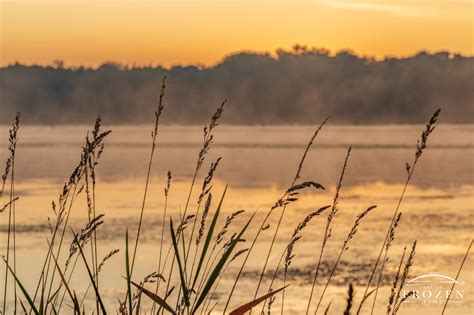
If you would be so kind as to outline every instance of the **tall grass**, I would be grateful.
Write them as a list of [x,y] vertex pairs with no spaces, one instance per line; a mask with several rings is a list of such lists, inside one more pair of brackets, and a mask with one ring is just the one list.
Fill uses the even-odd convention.
[[282,210],[278,224],[274,234],[268,251],[265,260],[254,295],[254,300],[258,294],[270,255],[278,233],[278,230],[283,218],[284,212],[288,204],[297,201],[297,195],[302,188],[313,187],[317,189],[325,189],[322,185],[314,182],[312,183],[306,183],[303,185],[295,185],[296,181],[300,178],[301,172],[308,153],[318,134],[329,119],[329,116],[316,128],[305,149],[299,164],[294,178],[290,186],[280,199],[270,208],[255,235],[247,253],[235,279],[234,283],[228,297],[224,310],[224,314],[229,306],[229,305],[238,282],[245,267],[248,259],[262,231],[264,231],[268,224],[269,218],[276,209],[282,208]]
[[[15,201],[16,200],[15,193],[15,164],[16,148],[18,141],[18,131],[20,127],[20,113],[16,113],[15,119],[9,132],[9,143],[8,150],[10,154],[6,162],[5,171],[2,177],[2,188],[0,194],[1,199],[7,179],[10,173],[10,190],[8,203],[2,207],[2,211],[8,207],[8,224],[7,233],[6,256],[6,263],[4,283],[4,288],[2,313],[6,315],[6,301],[8,286],[8,273],[9,263],[11,258],[10,253],[11,252],[10,247],[12,244],[13,264],[13,273],[16,274],[16,224]],[[16,282],[14,285],[14,313],[17,313],[17,299]]]
[[[407,177],[396,207],[393,214],[389,225],[387,231],[386,235],[382,243],[380,250],[366,286],[363,296],[364,297],[367,295],[376,271],[381,259],[384,249],[385,248],[396,220],[398,213],[406,192],[409,184],[413,176],[416,167],[423,153],[427,147],[429,137],[434,130],[441,111],[441,109],[437,109],[434,113],[427,124],[425,128],[421,134],[420,139],[417,141],[414,159],[411,165],[407,162],[406,165]],[[357,312],[359,313],[363,305],[362,301],[359,305]]]
[[468,256],[473,243],[473,240],[471,240],[471,241],[464,256],[460,266],[458,270],[456,275],[455,280],[452,285],[450,292],[443,307],[442,313],[441,314],[443,315],[445,312],[451,297],[452,293],[457,282],[460,274],[463,268],[465,262]]
[[339,253],[327,280],[320,297],[317,304],[314,314],[317,314],[319,308],[324,298],[326,291],[339,263],[343,253],[349,249],[349,242],[353,239],[357,232],[360,224],[363,218],[371,211],[377,207],[375,205],[369,207],[358,215],[352,227],[344,241],[341,248]]
[[[309,278],[312,285],[308,300],[302,301],[308,314],[315,303],[315,315],[322,307],[329,286],[362,221],[376,206],[371,206],[358,215],[343,242],[318,298],[314,300],[327,243],[332,234],[332,224],[338,209],[338,202],[351,150],[347,151],[331,205],[320,207],[306,215],[295,229],[268,278],[270,260],[276,241],[286,235],[279,235],[287,208],[298,202],[302,191],[324,191],[324,185],[314,181],[299,182],[310,149],[327,120],[317,127],[304,150],[295,175],[281,197],[265,212],[261,221],[257,222],[255,214],[240,209],[223,218],[227,187],[221,192],[214,191],[212,182],[221,159],[219,158],[210,164],[208,173],[202,179],[202,186],[195,199],[195,185],[201,179],[200,171],[214,140],[214,133],[223,113],[225,100],[217,109],[203,131],[203,139],[183,208],[178,217],[169,216],[168,210],[172,176],[168,171],[164,195],[164,206],[160,213],[159,238],[157,264],[153,271],[140,281],[134,275],[140,253],[138,249],[144,229],[143,223],[157,143],[158,129],[161,115],[164,109],[165,83],[163,78],[152,131],[151,149],[148,158],[144,191],[134,240],[129,240],[129,228],[125,227],[125,236],[123,277],[116,281],[125,294],[118,298],[119,306],[115,311],[106,302],[99,281],[99,275],[106,262],[118,253],[119,249],[113,249],[99,261],[100,229],[106,222],[105,216],[96,211],[98,161],[104,152],[104,144],[111,130],[102,131],[102,120],[99,115],[90,134],[86,135],[84,146],[80,152],[79,162],[64,185],[57,201],[52,201],[52,218],[48,218],[47,252],[40,264],[41,270],[36,283],[36,288],[30,292],[25,289],[16,264],[15,207],[16,196],[14,186],[15,152],[18,139],[19,113],[10,132],[9,156],[7,160],[0,193],[0,199],[7,184],[10,179],[10,196],[0,211],[9,210],[5,264],[5,273],[2,314],[9,313],[7,299],[14,298],[13,312],[17,314],[17,303],[28,313],[41,314],[59,314],[63,312],[78,314],[105,314],[113,312],[124,315],[143,314],[150,310],[154,314],[208,314],[220,307],[225,314],[231,306],[239,281],[262,234],[269,229],[270,218],[279,210],[274,230],[258,271],[251,300],[238,302],[231,314],[250,312],[258,306],[270,313],[276,298],[281,297],[280,314],[285,312],[285,291],[300,289],[288,282],[288,272],[296,258],[295,249],[313,219],[328,211],[322,240],[310,240],[315,244],[320,244],[314,272]],[[417,145],[414,162],[407,167],[407,178],[380,252],[363,294],[357,313],[361,312],[363,304],[375,293],[371,309],[373,313],[390,246],[395,239],[395,230],[400,222],[400,206],[419,159],[427,146],[427,141],[439,116],[439,109],[429,121]],[[406,261],[403,253],[387,304],[387,314],[396,314],[406,299],[401,294],[414,261],[416,245],[415,241]],[[84,198],[86,205],[86,224],[82,229],[72,230],[70,216],[79,198]],[[78,273],[78,265],[85,267],[88,288],[82,293],[73,286],[72,277]],[[346,300],[335,302],[344,305],[344,314],[350,314],[354,307],[357,293],[351,283]],[[232,282],[231,290],[219,297],[219,288],[224,278]],[[379,270],[377,287],[369,292],[376,270]],[[10,274],[15,282],[14,292],[7,291]],[[251,224],[257,232],[247,241],[248,231]],[[260,296],[263,280],[269,280],[270,284]],[[282,272],[282,285],[275,288],[274,283]],[[323,313],[331,313],[332,299]],[[92,307],[84,302],[88,299],[95,301]],[[70,237],[72,241],[68,248],[64,244]],[[245,222],[238,227],[235,223],[241,219]],[[469,249],[459,269],[458,277],[468,253]],[[238,270],[235,274],[228,274],[231,268]],[[382,267],[378,267],[383,254]]]
[[138,225],[135,242],[130,270],[130,273],[133,274],[133,270],[136,256],[138,248],[145,207],[147,196],[149,183],[153,161],[155,151],[156,147],[156,141],[158,134],[159,120],[161,115],[164,108],[163,102],[166,85],[166,77],[163,77],[159,99],[158,105],[155,111],[155,119],[154,128],[151,134],[152,140],[150,154],[147,171],[145,183],[144,195],[143,196]]
[[306,314],[308,314],[310,309],[313,296],[320,268],[325,247],[331,235],[331,224],[338,210],[337,206],[340,193],[342,186],[343,180],[351,150],[351,148],[349,148],[344,162],[339,180],[336,187],[336,191],[333,199],[333,203],[329,214],[327,218],[327,221],[320,251],[317,263],[315,272],[313,278],[311,290],[306,309]]
[[389,237],[387,242],[385,246],[384,255],[379,273],[379,275],[377,285],[375,290],[373,302],[372,301],[371,315],[374,313],[378,293],[381,283],[383,275],[384,267],[388,260],[388,253],[392,243],[394,241],[395,237],[395,233],[396,229],[400,222],[402,213],[400,212],[399,212],[395,221],[391,228]]

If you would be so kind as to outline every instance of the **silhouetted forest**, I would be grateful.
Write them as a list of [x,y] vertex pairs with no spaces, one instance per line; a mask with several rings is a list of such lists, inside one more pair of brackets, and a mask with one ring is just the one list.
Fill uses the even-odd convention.
[[423,52],[407,58],[390,58],[380,61],[358,56],[348,51],[340,52],[333,56],[323,49],[308,49],[298,46],[292,50],[279,50],[274,54],[238,53],[225,58],[222,62],[212,67],[176,66],[168,69],[161,67],[133,67],[110,63],[103,64],[97,68],[65,68],[60,62],[53,66],[29,66],[14,64],[0,69],[0,123],[10,122],[16,111],[21,111],[23,121],[31,123],[90,123],[99,112],[107,122],[116,123],[150,122],[159,94],[162,75],[168,76],[163,121],[170,123],[202,123],[225,97],[229,100],[223,123],[250,124],[314,123],[331,114],[335,123],[420,123],[426,121],[436,107],[443,107],[443,122],[460,123],[474,122],[473,88],[474,76],[474,57],[466,57],[445,52],[431,54]]

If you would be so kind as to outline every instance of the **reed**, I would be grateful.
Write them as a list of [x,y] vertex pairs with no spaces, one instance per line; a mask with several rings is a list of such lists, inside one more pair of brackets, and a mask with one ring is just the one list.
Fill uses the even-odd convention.
[[[223,113],[225,104],[227,103],[227,98],[218,106],[211,119],[209,125],[205,125],[203,129],[203,143],[198,154],[195,168],[193,174],[191,182],[184,209],[183,217],[187,216],[187,213],[191,197],[198,174],[204,162],[205,158],[211,147],[214,140],[214,136],[213,132],[215,128],[219,125],[219,121]],[[188,259],[190,246],[188,246],[188,251],[184,253],[184,271],[187,272],[186,268]],[[175,259],[172,259],[170,271],[168,281],[170,278],[174,270]],[[185,236],[177,235],[178,239],[182,241],[184,248]],[[193,236],[194,231],[190,235],[189,243],[191,243]],[[169,280],[165,291],[166,293],[169,289]],[[178,301],[181,293],[181,289],[179,289],[178,294]]]
[[339,253],[324,287],[315,310],[314,314],[316,314],[324,298],[325,293],[334,274],[336,270],[342,256],[344,252],[349,249],[349,243],[354,237],[358,233],[358,228],[361,222],[368,213],[377,207],[374,205],[369,207],[358,215],[351,229],[343,243],[343,244]]
[[[230,238],[221,246],[216,253],[216,248],[222,243],[229,229],[231,224],[237,216],[245,212],[244,210],[238,210],[227,216],[224,224],[221,229],[217,234],[215,238],[214,244],[209,254],[203,269],[203,275],[200,279],[198,289],[201,289],[203,285],[205,280],[208,276],[221,254],[231,243],[235,238],[237,234],[236,233],[232,234]],[[248,247],[246,250],[240,250],[238,255],[234,256],[231,260],[232,261],[238,256],[248,251]],[[242,242],[245,240],[241,240]]]
[[[300,161],[294,178],[290,187],[283,195],[270,209],[266,214],[265,217],[253,239],[252,243],[242,263],[227,299],[224,310],[224,314],[229,306],[234,291],[239,281],[248,259],[262,231],[268,229],[268,221],[274,210],[280,207],[283,207],[282,213],[280,217],[279,223],[280,224],[287,205],[297,200],[297,196],[300,190],[305,187],[298,185],[299,189],[294,188],[296,181],[300,178],[302,169],[308,153],[316,138],[320,131],[329,119],[328,117],[317,127],[307,145]],[[270,254],[278,232],[279,225],[278,225],[276,229],[261,272],[254,296],[256,298],[264,275]],[[319,188],[324,189],[322,185],[315,183],[314,186]]]
[[343,165],[340,177],[336,187],[336,191],[333,200],[332,206],[327,218],[327,221],[323,238],[319,255],[314,276],[313,277],[312,285],[310,294],[307,305],[306,311],[306,315],[308,315],[311,304],[314,291],[317,281],[318,276],[325,247],[331,235],[331,225],[336,213],[338,212],[338,201],[340,193],[342,186],[344,176],[347,166],[348,161],[351,151],[351,147],[349,147]]
[[[267,213],[251,245],[237,276],[232,289],[226,304],[226,308],[227,307],[236,285],[239,279],[249,255],[251,250],[255,244],[261,231],[267,230],[269,226],[267,222],[270,216],[272,211],[276,209],[281,207],[285,207],[290,204],[298,201],[298,196],[303,189],[309,188],[313,188],[319,190],[324,190],[325,188],[320,184],[313,181],[309,181],[297,184],[289,188],[281,198],[275,202],[275,203]],[[269,294],[276,276],[278,272],[284,257],[285,258],[286,248],[282,253],[278,262],[267,294]],[[264,276],[260,275],[259,284]],[[265,300],[262,308],[265,308],[266,302]],[[272,242],[276,241],[272,238]]]
[[[254,223],[255,213],[247,216],[245,210],[238,210],[223,218],[226,187],[217,205],[213,205],[212,181],[221,158],[211,163],[192,212],[191,196],[206,156],[212,145],[214,137],[213,133],[223,112],[224,102],[218,107],[209,124],[204,127],[203,143],[199,152],[188,193],[178,220],[169,217],[167,210],[172,177],[169,171],[164,192],[164,206],[162,210],[161,238],[159,243],[158,266],[140,280],[134,280],[133,272],[143,227],[147,196],[157,142],[159,121],[163,108],[165,82],[163,78],[159,102],[155,112],[155,121],[143,197],[141,203],[136,237],[130,245],[128,227],[125,232],[125,246],[124,273],[126,298],[119,300],[118,313],[128,315],[146,313],[145,303],[150,303],[153,314],[209,314],[222,304],[226,312],[247,262],[262,232],[269,229],[269,217],[278,210],[281,210],[269,245],[265,250],[262,268],[258,270],[256,288],[251,300],[234,309],[230,314],[240,314],[251,311],[258,305],[263,304],[262,313],[272,311],[277,294],[281,294],[281,315],[285,310],[285,293],[288,289],[287,278],[288,272],[296,258],[295,249],[311,221],[325,211],[329,211],[316,265],[306,311],[309,311],[327,243],[331,236],[334,219],[339,209],[338,203],[351,150],[347,151],[331,205],[312,211],[297,225],[277,263],[268,290],[260,297],[258,292],[265,277],[274,245],[279,236],[279,231],[287,207],[298,201],[302,192],[308,190],[325,190],[322,185],[314,181],[300,182],[302,170],[309,151],[326,120],[316,129],[304,151],[291,185],[265,214],[262,221],[256,223],[258,229],[248,245],[244,237],[250,225]],[[19,291],[12,292],[15,298],[14,312],[19,312],[18,306],[26,313],[43,314],[58,314],[69,310],[77,314],[105,314],[111,311],[104,298],[99,282],[99,274],[109,260],[118,253],[119,249],[110,250],[100,261],[98,257],[100,239],[97,235],[105,221],[105,216],[96,211],[97,165],[104,150],[105,140],[110,131],[101,131],[102,118],[98,116],[91,134],[86,137],[79,162],[64,185],[57,201],[52,202],[53,218],[48,218],[49,230],[47,241],[47,251],[35,289],[31,294],[24,287],[16,269],[15,244],[15,203],[18,199],[14,188],[15,150],[18,139],[19,113],[10,132],[10,156],[7,160],[1,187],[0,199],[9,179],[10,189],[10,199],[0,209],[0,213],[8,209],[10,214],[8,227],[3,313],[7,310],[7,282],[12,276]],[[363,304],[374,293],[371,310],[373,314],[386,262],[401,219],[400,205],[417,163],[427,146],[427,141],[435,126],[439,115],[437,110],[423,132],[416,148],[414,163],[407,166],[407,179],[386,236],[380,256],[375,265],[357,312],[359,314]],[[406,260],[404,251],[392,286],[387,308],[387,315],[395,315],[409,296],[402,293],[414,261],[417,244],[415,240]],[[319,310],[332,279],[345,252],[356,235],[363,220],[376,206],[371,206],[357,216],[343,243],[320,295],[315,312]],[[77,233],[71,230],[70,215],[79,196],[86,198],[86,224]],[[76,265],[83,263],[89,282],[85,292],[76,290],[71,279],[77,272]],[[238,273],[230,279],[233,284],[231,291],[215,301],[218,290],[230,267],[237,267]],[[345,301],[344,314],[350,314],[354,307],[355,295],[354,287],[350,283]],[[379,270],[377,286],[372,291],[368,291],[376,271]],[[283,274],[281,287],[274,289],[273,285],[279,272]],[[66,230],[71,231],[73,240],[68,248],[64,244],[67,238]],[[472,245],[472,240],[457,273],[457,280]],[[243,225],[235,226],[236,218],[245,216]],[[94,307],[85,304],[87,297],[94,298]],[[330,313],[331,300],[324,313]],[[165,236],[168,232],[169,241]]]
[[166,76],[164,76],[162,82],[158,105],[155,111],[155,118],[154,129],[151,134],[152,140],[150,154],[145,183],[144,195],[143,196],[138,225],[133,253],[131,262],[130,273],[133,274],[133,270],[138,247],[143,219],[143,216],[146,202],[149,183],[153,161],[155,149],[156,149],[156,142],[158,131],[160,117],[164,108],[163,102],[166,85]]
[[463,269],[464,264],[468,256],[473,243],[473,240],[471,240],[471,241],[466,252],[464,256],[461,264],[459,268],[458,269],[457,273],[449,294],[443,307],[442,313],[440,314],[444,315],[445,312],[448,304],[450,300],[452,293],[457,282],[462,269]]
[[[219,157],[213,164],[212,162],[207,175],[203,181],[201,192],[198,198],[198,203],[195,215],[196,217],[200,215],[199,214],[202,202],[206,195],[211,196],[210,193],[212,187],[211,185],[212,179],[222,157]],[[190,276],[187,283],[190,283],[193,275],[195,265],[199,247],[202,238],[204,233],[206,220],[210,205],[211,199],[208,198],[205,204],[203,213],[201,218],[200,227],[195,242],[195,250],[191,267],[190,272]],[[191,233],[189,238],[188,245],[188,250],[187,255],[189,255],[189,250],[191,247],[194,236],[197,220],[198,219],[193,220],[193,225]]]
[[[406,252],[407,246],[405,246],[401,257],[397,271],[394,277],[393,283],[392,285],[390,294],[387,306],[387,310],[386,314],[389,315],[392,311],[393,306],[395,299],[397,288],[400,278],[401,270]],[[356,313],[359,314],[359,313],[360,312]]]
[[348,290],[348,295],[346,301],[346,307],[344,311],[343,315],[350,315],[351,308],[352,308],[354,297],[355,294],[353,285],[350,282]]
[[[293,253],[294,248],[296,244],[302,237],[302,233],[304,229],[310,222],[314,217],[318,216],[331,206],[325,206],[312,212],[305,217],[303,221],[300,222],[294,231],[286,250],[286,255],[284,265],[284,270],[283,287],[286,287],[286,282],[287,272],[290,265],[292,261],[295,256]],[[284,311],[284,305],[285,289],[282,290],[282,294],[281,315]],[[269,293],[274,290],[270,287]]]
[[[110,259],[121,250],[117,249],[113,249],[115,250],[111,250],[108,254],[104,256],[102,260],[98,266],[97,271],[97,275],[95,275],[95,278],[97,278],[97,276],[101,271],[106,262]],[[79,305],[79,309],[81,309],[84,303],[86,297],[90,289],[91,285],[92,284],[89,284],[83,296]],[[69,281],[67,281],[63,284],[68,285],[69,283]],[[59,268],[58,271],[60,271]]]
[[206,299],[204,303],[203,312],[201,313],[206,314],[207,314],[208,309],[215,295],[220,283],[230,264],[240,256],[249,250],[247,249],[249,248],[244,248],[235,253],[233,257],[227,264],[219,276],[215,286],[214,287],[212,292]]
[[[161,231],[161,233],[159,255],[158,260],[159,258],[157,272],[161,274],[163,272],[161,268],[162,268],[163,245],[164,241],[165,224],[167,211],[168,201],[168,197],[171,185],[172,176],[171,171],[167,171],[167,183],[165,188],[164,189],[165,201],[163,211]],[[161,282],[161,278],[160,278],[156,281],[155,294],[158,294],[159,289]],[[153,303],[152,310],[153,314],[157,303]]]
[[375,290],[373,302],[372,301],[371,315],[374,313],[378,292],[381,282],[385,265],[388,260],[388,252],[391,246],[391,245],[395,238],[395,232],[398,225],[399,225],[402,213],[400,212],[399,212],[395,221],[391,228],[388,240],[385,247],[384,255],[379,273],[379,275],[377,285]]
[[[290,203],[286,203],[282,205],[282,209],[275,231],[267,253],[263,267],[260,276],[254,296],[256,298],[267,267],[268,261],[270,257],[281,224],[286,210],[286,206]],[[300,177],[307,155],[322,127],[326,124],[330,117],[327,117],[320,125],[315,131],[310,139],[309,143],[308,143],[300,161],[297,171],[290,187],[293,188]],[[286,202],[294,198],[291,192],[286,197]],[[298,188],[293,191],[299,190]]]
[[[46,279],[48,278],[51,261],[51,257],[56,239],[56,235],[61,229],[63,225],[56,253],[56,258],[60,255],[69,219],[72,209],[77,197],[82,191],[86,190],[86,197],[88,221],[91,225],[96,217],[95,210],[95,183],[93,185],[93,196],[92,198],[89,189],[89,180],[95,181],[95,168],[104,150],[104,141],[111,132],[111,130],[101,131],[102,117],[98,115],[94,125],[93,134],[92,138],[87,134],[82,150],[79,164],[72,173],[68,181],[64,186],[63,191],[59,198],[59,208],[57,213],[55,205],[53,202],[53,211],[57,217],[51,244],[51,251],[45,260],[46,264]],[[53,268],[47,295],[48,300],[54,291],[54,300],[53,306],[57,302],[58,294],[64,283],[60,282],[57,289],[53,291],[52,290],[54,284],[56,268]],[[92,269],[94,277],[98,277],[95,247],[96,233],[95,229],[91,234],[93,240],[91,244]],[[71,278],[79,256],[77,256],[70,273],[69,280]],[[66,292],[64,291],[62,296],[60,306],[58,307],[59,311]],[[69,265],[69,261],[66,263],[64,273],[68,271]],[[98,314],[99,304],[96,299],[96,310]],[[94,171],[90,171],[92,167]],[[82,186],[78,186],[82,182]]]
[[[437,109],[431,117],[425,128],[422,132],[419,140],[417,140],[416,148],[414,158],[412,164],[406,163],[406,167],[407,175],[404,185],[396,207],[393,214],[388,227],[386,235],[383,241],[375,263],[373,267],[366,286],[364,291],[363,298],[367,295],[376,271],[379,264],[385,247],[390,235],[390,231],[391,231],[394,224],[409,184],[411,180],[418,162],[427,147],[429,137],[434,130],[435,130],[438,119],[442,109]],[[362,303],[360,303],[357,312],[358,313],[361,311]]]
[[[2,314],[6,314],[6,310],[8,285],[8,274],[10,259],[10,247],[12,244],[13,264],[13,271],[16,275],[16,224],[15,201],[16,200],[15,193],[15,163],[16,149],[18,141],[18,131],[20,127],[20,113],[18,112],[15,117],[14,121],[10,130],[9,131],[9,145],[8,149],[10,154],[6,161],[5,172],[2,178],[2,187],[0,197],[2,196],[6,181],[10,172],[10,183],[9,202],[2,208],[4,209],[8,206],[8,221],[7,234],[6,257],[6,263],[4,283],[3,305],[2,310]],[[14,287],[14,313],[17,313],[17,285],[15,282]]]
[[410,253],[406,262],[402,273],[400,277],[399,285],[394,298],[392,306],[392,315],[396,315],[402,304],[409,296],[407,295],[403,297],[402,296],[402,291],[405,284],[408,278],[409,272],[414,262],[414,259],[416,251],[417,241],[415,240],[412,245],[412,247]]

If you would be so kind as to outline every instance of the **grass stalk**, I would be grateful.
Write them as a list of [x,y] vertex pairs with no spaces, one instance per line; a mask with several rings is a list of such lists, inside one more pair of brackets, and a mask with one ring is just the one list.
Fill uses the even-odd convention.
[[[284,270],[283,287],[286,287],[286,282],[287,272],[291,263],[292,263],[295,254],[293,254],[294,247],[301,238],[301,234],[303,230],[309,223],[314,217],[319,216],[323,212],[330,207],[329,205],[321,208],[308,214],[301,223],[298,224],[286,249],[286,253]],[[281,289],[283,290],[282,294],[281,313],[283,315],[284,311],[284,307],[285,289]],[[268,293],[274,292],[271,286]],[[279,262],[278,266],[281,263]]]
[[[394,277],[393,283],[391,289],[391,294],[390,294],[387,306],[387,310],[386,315],[390,315],[391,311],[392,311],[393,303],[395,299],[396,291],[398,283],[400,279],[400,275],[404,259],[406,252],[407,246],[405,246],[401,257],[397,271],[397,272]],[[357,314],[358,315],[360,311],[358,311]]]
[[[190,201],[194,186],[198,173],[213,142],[214,136],[212,132],[214,128],[218,126],[218,122],[223,112],[224,106],[227,102],[226,98],[218,107],[214,113],[212,117],[209,125],[206,125],[203,129],[203,144],[199,152],[197,160],[186,201],[185,207],[184,209],[183,218],[186,217]],[[173,255],[168,281],[173,273],[175,260]],[[189,253],[185,251],[184,256],[184,265],[186,268]],[[181,234],[177,234],[177,241],[180,241]],[[168,292],[169,288],[169,280],[167,283],[166,292]],[[181,291],[181,289],[179,289],[178,296],[178,301]],[[194,217],[194,221],[198,218]]]
[[[4,186],[10,170],[10,183],[9,202],[8,209],[9,207],[7,235],[6,258],[6,262],[4,284],[3,305],[2,314],[6,314],[7,295],[8,287],[8,274],[10,259],[10,249],[11,241],[13,241],[13,257],[14,263],[13,270],[13,274],[16,275],[16,255],[15,244],[16,246],[15,233],[16,229],[15,224],[15,215],[14,198],[15,200],[14,191],[14,185],[15,179],[14,174],[15,162],[16,148],[18,140],[18,132],[20,125],[20,113],[18,112],[15,117],[14,123],[9,131],[9,147],[8,147],[10,154],[6,164],[5,175],[2,177]],[[17,281],[14,284],[14,311],[16,314],[17,300],[17,296],[16,291]],[[2,188],[2,195],[3,193],[3,186]]]
[[163,103],[164,94],[166,86],[166,76],[164,76],[162,81],[161,90],[159,98],[158,106],[155,112],[155,120],[154,129],[151,134],[152,138],[152,142],[147,172],[144,191],[140,213],[137,231],[131,264],[130,271],[132,276],[133,272],[137,251],[140,237],[143,218],[147,196],[148,189],[155,149],[156,149],[156,141],[158,133],[159,119],[164,108]]
[[400,221],[402,213],[400,212],[397,217],[391,229],[389,238],[385,247],[384,258],[383,256],[382,264],[380,269],[379,274],[377,285],[375,291],[374,297],[371,310],[371,315],[373,315],[377,298],[379,288],[381,284],[384,269],[385,265],[388,260],[388,253],[391,245],[395,238],[395,231]]
[[[164,189],[165,200],[163,214],[162,218],[161,235],[160,244],[159,255],[158,253],[159,257],[157,272],[161,274],[163,272],[161,268],[162,268],[163,245],[164,241],[164,237],[165,225],[167,209],[168,201],[168,196],[170,188],[172,176],[170,171],[168,171],[167,174],[167,184],[165,188]],[[161,282],[161,278],[158,278],[156,282],[155,291],[155,295],[159,294],[158,293]],[[156,302],[154,302],[152,306],[151,313],[153,314],[155,310],[156,306]]]
[[80,244],[76,234],[72,231],[74,239],[78,247],[79,252],[84,262],[87,271],[95,292],[97,300],[99,301],[100,309],[101,307],[102,314],[106,315],[107,313],[104,304],[103,304],[101,296],[95,283],[95,279],[91,271],[88,263],[83,251],[81,244]]
[[350,241],[356,234],[358,230],[358,227],[363,218],[371,211],[377,207],[375,206],[371,206],[359,214],[356,219],[354,224],[351,229],[344,241],[335,263],[334,264],[330,274],[327,280],[320,297],[314,313],[316,315],[322,302],[324,298],[325,293],[341,259],[343,253],[349,249],[348,245]]
[[[273,249],[274,244],[280,228],[286,209],[286,205],[284,205],[281,212],[279,219],[270,244],[265,260],[263,267],[261,271],[259,279],[256,290],[254,295],[254,299],[257,297],[259,289],[265,273],[269,259]],[[307,155],[315,139],[324,125],[326,124],[330,117],[328,117],[323,121],[315,131],[306,147],[302,157],[299,164],[297,171],[290,187],[294,186],[299,178],[300,178],[304,163]]]
[[[385,247],[390,235],[390,232],[394,224],[409,184],[414,173],[417,163],[422,155],[427,146],[428,139],[430,135],[434,130],[440,114],[441,109],[437,109],[434,113],[427,124],[425,129],[421,134],[420,140],[417,141],[417,142],[414,160],[411,166],[406,162],[407,177],[396,207],[393,214],[383,242],[382,244],[375,263],[364,291],[363,296],[366,296],[368,292],[370,287]],[[357,313],[361,312],[362,302],[358,308]]]
[[[273,212],[278,206],[274,205],[266,214],[266,215],[253,239],[252,243],[242,263],[234,282],[225,305],[224,314],[229,306],[233,293],[240,279],[242,273],[245,267],[249,257],[260,235],[267,223],[270,217]],[[315,139],[319,132],[325,124],[329,119],[329,117],[323,121],[313,134],[305,150],[301,159],[294,179],[291,186],[294,186],[294,184],[300,177],[304,162],[306,158],[307,154]],[[271,251],[269,250],[263,267],[260,276],[256,289],[254,296],[254,300],[257,297],[258,293],[268,261]],[[282,198],[280,198],[281,203],[285,208],[287,203],[283,200],[288,195],[285,193]]]
[[340,191],[342,187],[342,184],[347,165],[351,150],[351,147],[349,147],[345,158],[340,177],[338,183],[336,187],[336,191],[334,196],[332,206],[328,216],[322,243],[321,246],[314,276],[313,275],[312,285],[308,302],[306,310],[306,315],[308,315],[311,304],[314,291],[316,285],[323,256],[326,244],[331,235],[331,224],[337,211],[338,211],[337,207]]
[[444,315],[445,312],[453,291],[456,283],[458,279],[465,262],[468,256],[473,243],[473,240],[471,240],[471,241],[466,252],[464,256],[461,264],[459,268],[458,269],[456,276],[451,288],[450,293],[447,298],[442,310],[441,315]]

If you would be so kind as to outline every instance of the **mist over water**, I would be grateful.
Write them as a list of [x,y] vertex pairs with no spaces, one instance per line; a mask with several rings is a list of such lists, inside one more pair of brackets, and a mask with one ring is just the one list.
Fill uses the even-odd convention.
[[[349,145],[353,148],[350,167],[346,179],[346,185],[360,185],[381,182],[395,184],[403,183],[405,178],[405,162],[411,162],[422,125],[354,126],[335,126],[329,125],[318,135],[304,168],[303,179],[318,181],[326,185],[334,185],[339,175],[341,165]],[[283,190],[290,184],[303,151],[316,127],[310,126],[229,126],[223,125],[218,127],[212,150],[206,159],[208,163],[222,156],[222,162],[216,174],[217,178],[235,187],[267,187],[276,186]],[[34,180],[63,182],[79,159],[86,133],[91,127],[86,125],[46,126],[25,125],[21,129],[17,163],[21,169],[16,175],[19,180],[26,181]],[[437,126],[436,132],[429,142],[429,153],[425,156],[412,183],[417,186],[434,187],[469,185],[473,183],[474,125],[444,125]],[[133,180],[142,181],[146,174],[146,165],[151,142],[150,127],[146,125],[127,126],[119,125],[105,125],[104,128],[113,130],[106,140],[106,150],[98,171],[99,179],[110,182]],[[202,127],[160,126],[157,143],[158,150],[152,176],[162,181],[169,169],[176,179],[187,181],[191,177],[202,140]],[[0,139],[1,157],[7,157],[7,136]],[[0,127],[0,134],[7,135],[9,126],[4,125]]]
[[[413,160],[416,143],[423,125],[391,126],[330,126],[322,130],[309,154],[303,169],[301,181],[313,180],[324,185],[328,190],[306,192],[298,203],[288,209],[269,265],[272,271],[297,224],[312,210],[331,203],[347,148],[353,147],[341,195],[340,206],[322,270],[324,280],[340,246],[357,214],[374,203],[379,207],[362,222],[360,230],[343,259],[323,304],[344,299],[348,282],[353,282],[358,292],[362,291],[406,178],[405,163]],[[383,312],[392,275],[404,246],[417,238],[418,246],[412,277],[433,272],[454,276],[472,234],[474,194],[474,126],[440,124],[429,139],[428,148],[421,159],[401,209],[403,216],[387,267],[389,277],[384,279],[378,307]],[[219,196],[227,183],[229,188],[224,204],[222,220],[233,211],[245,208],[247,216],[257,210],[256,221],[261,222],[266,211],[281,195],[291,182],[306,144],[314,130],[313,126],[222,126],[216,130],[215,141],[198,178],[198,186],[206,174],[210,163],[220,156],[222,160],[215,174],[213,194]],[[27,279],[36,279],[40,267],[30,264],[31,257],[44,258],[48,230],[47,217],[52,216],[51,201],[57,199],[63,183],[78,162],[85,135],[90,126],[45,126],[23,125],[20,130],[16,166],[16,191],[20,198],[17,204],[17,249],[19,274],[31,288],[34,284]],[[98,167],[97,210],[105,215],[105,222],[98,231],[100,258],[113,248],[123,248],[125,226],[135,232],[143,191],[151,139],[149,126],[104,125],[104,129],[112,129],[112,134],[107,138],[104,154]],[[137,280],[155,270],[156,266],[167,170],[173,173],[168,211],[175,219],[184,203],[202,139],[202,127],[164,126],[159,129],[158,142],[137,263]],[[300,290],[290,290],[284,295],[291,313],[300,314],[305,308],[297,301],[309,293],[308,275],[313,269],[325,223],[325,216],[314,220],[295,249],[296,256],[289,272],[289,280]],[[274,215],[270,221],[270,228],[257,245],[234,298],[235,303],[253,298],[254,281],[271,238],[278,215]],[[123,253],[119,253],[104,269],[100,284],[111,305],[116,305],[116,295],[124,288],[117,281],[123,273]],[[461,276],[465,284],[466,295],[464,303],[450,305],[457,314],[469,314],[474,302],[472,264],[469,260]],[[87,211],[84,200],[79,200],[71,215],[73,227],[80,229],[87,221]],[[403,305],[404,314],[417,314],[422,306],[437,312],[436,306],[411,304]],[[7,157],[7,137],[0,138],[0,161]],[[224,280],[218,295],[224,299],[232,282]],[[85,290],[87,282],[77,277],[73,282]],[[5,238],[6,226],[4,220],[0,225],[0,238]],[[256,225],[249,228],[248,240],[256,233]],[[0,127],[0,135],[7,135],[8,125]],[[243,216],[236,221],[235,228],[246,220]],[[198,191],[192,197],[191,208],[195,205]],[[237,272],[231,266],[229,273]],[[278,298],[274,306],[278,311]]]

